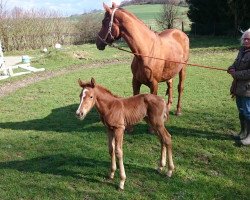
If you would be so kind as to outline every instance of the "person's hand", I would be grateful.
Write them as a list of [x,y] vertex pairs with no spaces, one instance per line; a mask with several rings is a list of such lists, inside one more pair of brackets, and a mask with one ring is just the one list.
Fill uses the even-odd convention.
[[235,68],[231,68],[226,71],[233,76],[235,73]]

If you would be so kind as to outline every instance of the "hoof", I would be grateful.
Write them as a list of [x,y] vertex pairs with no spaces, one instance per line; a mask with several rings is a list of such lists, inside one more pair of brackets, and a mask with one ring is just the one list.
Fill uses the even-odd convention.
[[183,114],[181,112],[177,112],[176,110],[175,115],[177,116],[181,116]]
[[163,167],[159,167],[157,170],[159,174],[160,173],[163,171]]
[[120,192],[123,192],[124,191],[124,187],[123,189],[119,187],[118,188],[117,190]]
[[108,176],[107,178],[106,176],[106,180],[109,182],[113,182],[114,180],[114,178],[112,178]]
[[167,172],[167,176],[170,177],[171,177],[173,172],[174,171],[170,170]]
[[118,191],[124,191],[124,184],[122,187],[121,184],[118,188]]

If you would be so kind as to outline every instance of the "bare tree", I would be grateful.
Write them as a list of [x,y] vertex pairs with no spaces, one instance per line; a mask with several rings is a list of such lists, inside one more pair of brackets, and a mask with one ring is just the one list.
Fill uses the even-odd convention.
[[156,19],[158,25],[163,29],[169,29],[174,28],[174,24],[177,19],[179,19],[180,14],[178,5],[180,2],[180,0],[165,0],[167,1],[163,4],[162,5],[162,10],[158,17]]

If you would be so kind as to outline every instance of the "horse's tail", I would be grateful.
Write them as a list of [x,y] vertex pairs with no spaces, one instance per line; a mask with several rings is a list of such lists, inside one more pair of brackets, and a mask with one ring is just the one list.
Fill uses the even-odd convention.
[[189,45],[189,39],[187,35],[186,36],[184,40],[185,41],[184,52],[185,50],[184,62],[187,63],[189,58],[189,48],[190,50]]

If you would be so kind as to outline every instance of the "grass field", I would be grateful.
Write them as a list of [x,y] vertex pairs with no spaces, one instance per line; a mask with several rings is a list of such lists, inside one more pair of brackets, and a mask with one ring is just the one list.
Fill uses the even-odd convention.
[[[171,179],[166,178],[166,174],[157,174],[156,169],[160,152],[160,148],[157,138],[153,135],[147,133],[147,125],[143,122],[137,125],[133,134],[125,136],[124,150],[127,179],[124,192],[119,192],[115,189],[119,181],[118,173],[113,183],[105,179],[108,172],[109,164],[109,159],[105,129],[101,123],[96,111],[91,112],[84,121],[78,121],[75,117],[75,112],[78,106],[80,89],[76,82],[79,77],[86,81],[95,76],[96,81],[107,87],[116,94],[129,97],[132,93],[131,86],[131,74],[129,64],[131,56],[123,53],[119,53],[127,63],[87,69],[80,67],[76,71],[43,81],[21,89],[10,95],[1,98],[0,105],[0,199],[247,199],[249,195],[248,185],[249,179],[249,149],[245,147],[240,148],[235,146],[231,135],[239,130],[239,126],[235,104],[229,96],[230,76],[225,72],[209,70],[193,67],[188,67],[188,73],[185,85],[185,92],[183,102],[183,116],[177,117],[173,115],[176,102],[176,92],[169,122],[165,125],[173,136],[174,161],[176,166],[176,171]],[[78,47],[68,47],[68,50],[57,52],[51,51],[52,58],[46,56],[36,60],[37,64],[48,66],[48,70],[55,71],[68,65],[82,65],[96,61],[90,57],[98,57],[100,63],[107,59],[113,60],[115,50],[109,48],[102,52],[97,52],[94,45],[86,45]],[[213,65],[225,68],[232,63],[238,51],[230,49],[237,41],[221,46],[216,38],[213,46],[210,38],[201,42],[202,38],[198,38],[196,43],[193,39],[190,62],[208,65]],[[76,52],[84,51],[88,58],[80,60],[69,56]],[[164,96],[166,85],[161,82],[159,95]],[[18,77],[1,83],[14,83],[22,77]],[[141,92],[148,92],[147,88],[143,87]],[[214,47],[206,47],[206,43]]]
[[[7,200],[21,199],[25,200],[34,199],[84,199],[88,200],[103,199],[160,199],[186,200],[201,199],[219,199],[236,200],[249,199],[250,194],[249,187],[250,176],[249,172],[250,156],[248,147],[236,147],[231,136],[240,130],[235,103],[229,95],[229,89],[232,79],[225,71],[217,71],[188,66],[183,103],[183,115],[179,117],[173,115],[177,101],[177,77],[174,82],[175,93],[173,106],[170,113],[170,121],[165,125],[172,135],[173,143],[173,157],[176,168],[172,178],[167,178],[165,173],[158,173],[156,169],[160,155],[160,147],[157,137],[147,132],[147,125],[143,122],[139,123],[132,134],[126,134],[124,140],[124,160],[127,179],[124,192],[116,191],[119,181],[118,170],[114,182],[106,180],[109,169],[110,161],[108,152],[106,131],[99,118],[98,114],[94,109],[83,122],[76,119],[75,112],[79,103],[79,94],[81,90],[77,83],[79,77],[84,80],[89,80],[93,76],[97,82],[108,88],[115,94],[125,97],[132,96],[130,63],[132,59],[130,54],[119,52],[115,49],[108,48],[104,51],[98,51],[93,43],[80,46],[68,46],[59,51],[50,48],[48,54],[41,54],[38,50],[27,52],[33,57],[32,64],[37,67],[45,67],[46,71],[40,73],[11,78],[0,82],[0,87],[9,86],[22,83],[29,78],[34,78],[63,70],[65,71],[54,77],[29,85],[0,98],[0,199]],[[220,67],[226,69],[235,59],[239,42],[237,39],[228,38],[196,37],[191,39],[190,63]],[[165,82],[159,84],[159,95],[164,97],[166,86]],[[140,92],[149,93],[148,87],[143,86]]]
[[[135,5],[125,6],[124,8],[133,13],[139,18],[144,21],[147,25],[151,27],[151,29],[157,31],[161,31],[161,29],[157,24],[156,19],[160,17],[159,16],[163,9],[161,4],[155,4],[149,5],[145,4],[147,5]],[[186,31],[190,29],[189,25],[191,23],[190,22],[186,14],[188,10],[188,8],[186,7],[178,7],[178,21],[176,18],[174,25],[175,28],[177,28],[181,29],[181,24],[182,20],[184,23],[184,27]],[[139,10],[138,8],[139,6]]]

